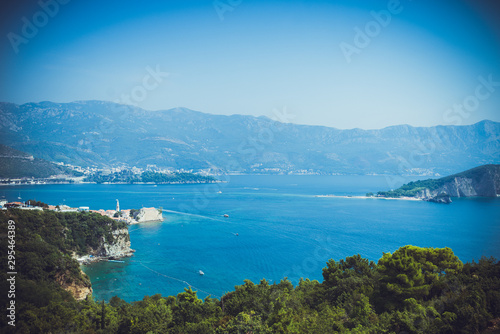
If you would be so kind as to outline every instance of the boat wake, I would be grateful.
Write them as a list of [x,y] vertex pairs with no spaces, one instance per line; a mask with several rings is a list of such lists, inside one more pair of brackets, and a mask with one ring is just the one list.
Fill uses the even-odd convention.
[[205,293],[205,294],[213,296],[220,299],[221,297],[216,295],[216,294],[211,293],[198,288],[188,282],[184,280],[161,273],[145,265],[140,261],[138,261],[143,267],[159,275],[169,279],[177,281],[186,285],[194,290]]

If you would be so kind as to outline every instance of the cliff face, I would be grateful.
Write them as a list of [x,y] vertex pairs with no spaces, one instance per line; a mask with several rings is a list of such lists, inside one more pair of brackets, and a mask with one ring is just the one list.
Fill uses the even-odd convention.
[[128,229],[118,229],[113,231],[112,232],[112,240],[108,240],[103,236],[97,248],[90,251],[89,254],[99,258],[107,258],[111,257],[116,258],[131,256],[135,250],[130,249],[131,244]]
[[56,276],[56,282],[61,285],[63,289],[71,293],[73,297],[77,300],[84,300],[87,296],[92,294],[93,290],[89,279],[87,275],[80,269],[80,279],[76,280],[72,279],[68,279],[68,275],[64,274],[60,274]]
[[472,197],[476,196],[493,197],[500,195],[500,165],[488,165],[467,171],[456,176],[453,175],[447,178],[445,183],[433,190],[426,189],[417,193],[416,197],[426,200],[442,196],[445,194],[451,197]]

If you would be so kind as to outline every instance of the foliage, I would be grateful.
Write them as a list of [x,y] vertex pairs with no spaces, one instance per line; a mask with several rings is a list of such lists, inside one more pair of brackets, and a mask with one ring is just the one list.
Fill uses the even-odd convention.
[[401,306],[404,301],[409,298],[414,298],[418,300],[422,300],[429,295],[433,286],[442,278],[447,274],[456,274],[462,269],[463,265],[461,261],[455,256],[450,248],[444,248],[440,249],[432,248],[422,248],[414,246],[405,246],[392,253],[384,253],[382,258],[378,262],[378,271],[380,274],[380,290],[385,302],[384,307],[390,309],[396,306]]
[[31,206],[46,208],[50,207],[49,206],[49,205],[40,201],[33,200],[29,200],[25,202],[25,203]]
[[[323,282],[302,278],[295,287],[286,279],[271,284],[263,279],[257,285],[248,280],[223,296],[220,300],[208,297],[202,301],[190,287],[175,296],[164,297],[160,295],[146,296],[140,301],[129,303],[115,296],[108,303],[90,298],[77,302],[54,281],[61,271],[73,274],[74,279],[83,279],[76,263],[66,254],[77,245],[69,232],[76,223],[85,225],[90,229],[94,217],[84,213],[71,216],[49,212],[22,212],[18,209],[0,213],[0,223],[5,226],[7,219],[15,219],[19,235],[17,241],[19,274],[16,289],[16,311],[18,315],[15,329],[7,325],[2,317],[2,332],[11,333],[216,333],[476,333],[483,331],[491,319],[500,317],[500,263],[492,258],[483,258],[477,262],[463,264],[449,248],[423,248],[412,246],[404,246],[392,253],[385,253],[377,264],[358,255],[337,261],[329,260],[323,270]],[[6,270],[2,270],[0,288],[7,292]],[[5,238],[0,242],[5,246]]]
[[125,171],[111,173],[106,175],[101,173],[97,173],[87,177],[85,180],[87,182],[106,183],[136,183],[140,182],[149,183],[167,184],[180,183],[209,183],[214,182],[217,180],[210,176],[202,176],[197,174],[187,173],[173,173],[169,174],[156,172],[146,171],[139,175],[134,174],[130,171],[124,170]]
[[408,183],[395,190],[385,191],[379,191],[376,195],[383,197],[413,197],[417,195],[417,193],[426,189],[432,191],[437,189],[452,181],[456,178],[467,178],[479,183],[480,179],[487,175],[498,173],[499,169],[499,165],[483,165],[463,172],[436,179],[430,179],[414,181]]

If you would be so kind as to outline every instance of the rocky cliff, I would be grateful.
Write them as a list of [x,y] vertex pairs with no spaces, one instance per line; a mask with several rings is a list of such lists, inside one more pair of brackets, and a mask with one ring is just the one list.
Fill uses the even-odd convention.
[[386,197],[416,197],[426,201],[442,203],[451,203],[451,197],[472,197],[476,196],[491,197],[495,197],[500,196],[500,165],[495,165],[491,164],[477,167],[463,172],[438,179],[431,179],[413,182],[404,185],[398,189],[385,192],[379,192],[377,196]]
[[76,280],[69,278],[70,275],[62,274],[56,275],[56,282],[65,290],[71,293],[73,297],[77,300],[84,300],[87,296],[92,294],[93,290],[92,289],[91,283],[87,275],[80,269],[80,279]]
[[446,194],[450,197],[473,197],[477,196],[494,197],[500,195],[500,165],[485,165],[457,174],[443,178],[439,185],[433,189],[429,189],[427,188],[417,193],[417,197],[425,199],[429,198],[433,198],[441,194]]
[[[128,257],[133,255],[134,250],[130,248],[131,244],[130,240],[130,236],[127,228],[122,229],[118,229],[111,232],[111,237],[108,241],[105,236],[102,236],[96,248],[90,248],[88,255],[77,259],[81,262],[86,262],[104,259],[107,258],[114,258]],[[91,255],[92,257],[88,256]]]
[[151,222],[158,222],[163,221],[163,218],[161,209],[157,209],[153,207],[151,208],[141,208],[138,214],[135,218],[135,219],[138,223]]

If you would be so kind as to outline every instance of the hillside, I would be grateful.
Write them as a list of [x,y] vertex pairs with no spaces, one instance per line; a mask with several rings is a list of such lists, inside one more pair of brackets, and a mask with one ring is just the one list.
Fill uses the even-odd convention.
[[[14,317],[0,317],[1,333],[197,333],[430,333],[479,333],[492,324],[491,320],[500,317],[500,263],[493,259],[482,258],[479,262],[463,264],[450,248],[423,248],[405,245],[391,253],[384,253],[377,263],[356,255],[338,260],[329,260],[323,270],[323,282],[303,278],[296,287],[285,278],[272,284],[263,278],[257,285],[248,280],[218,299],[209,296],[202,301],[190,287],[176,296],[163,297],[159,294],[145,297],[139,301],[128,303],[116,296],[108,302],[99,302],[89,298],[77,302],[64,288],[73,292],[78,287],[90,289],[88,278],[81,273],[76,262],[67,254],[73,250],[88,250],[92,242],[111,232],[98,229],[110,225],[106,219],[97,224],[91,222],[100,218],[94,215],[81,213],[57,214],[49,212],[16,211],[0,212],[0,224],[7,227],[7,220],[12,219],[16,226],[16,258],[15,305]],[[5,257],[0,275],[0,289],[9,292],[9,284]],[[7,236],[0,239],[1,247],[7,251]],[[75,226],[80,226],[85,233],[75,232]]]
[[36,158],[29,154],[11,148],[4,145],[0,144],[0,178],[19,178],[23,177],[46,178],[54,175],[71,174],[68,170],[51,162],[42,159]]
[[500,195],[500,165],[483,165],[463,172],[437,179],[429,179],[420,181],[410,182],[395,190],[378,192],[378,195],[384,197],[416,197],[429,200],[438,196],[442,198],[447,197],[472,197],[476,196],[493,197]]
[[[87,276],[80,270],[78,262],[73,257],[80,255],[91,254],[95,256],[115,256],[130,255],[130,240],[126,224],[118,222],[94,213],[59,213],[51,211],[38,211],[10,209],[0,211],[0,223],[5,229],[4,235],[1,239],[2,248],[7,250],[8,241],[12,238],[7,239],[7,228],[9,219],[15,223],[15,242],[11,249],[14,253],[16,270],[5,270],[2,275],[9,271],[17,271],[16,284],[23,286],[28,291],[39,285],[48,290],[60,287],[69,292],[77,299],[84,299],[87,295],[92,293],[91,285]],[[37,300],[35,304],[42,302]]]
[[82,166],[107,166],[123,164],[142,167],[152,164],[162,167],[193,169],[210,169],[223,172],[265,173],[309,172],[330,173],[373,174],[445,175],[470,168],[478,164],[500,163],[500,123],[484,121],[468,126],[440,126],[424,128],[405,125],[393,126],[378,130],[363,130],[359,129],[343,130],[319,126],[308,126],[277,122],[269,118],[238,115],[227,116],[207,114],[183,108],[153,111],[102,101],[82,101],[70,103],[41,102],[19,105],[0,102],[0,121],[1,143],[51,161],[69,163]]

